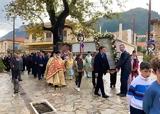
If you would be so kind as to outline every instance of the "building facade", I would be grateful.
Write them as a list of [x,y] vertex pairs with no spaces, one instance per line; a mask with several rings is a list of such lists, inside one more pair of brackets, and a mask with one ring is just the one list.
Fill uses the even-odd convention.
[[113,33],[115,36],[117,43],[116,48],[117,46],[117,51],[121,51],[119,49],[119,45],[122,44],[124,44],[126,48],[126,50],[130,53],[132,53],[133,50],[137,50],[136,41],[136,34],[134,33],[133,32],[131,29],[125,30],[121,29],[123,28],[121,23],[119,26],[119,31],[117,32],[113,32]]
[[[53,34],[49,31],[44,31],[43,34],[43,36],[39,37],[38,38],[33,35],[34,34],[29,34],[28,40],[27,38],[25,41],[25,45],[28,51],[30,52],[34,52],[39,50],[48,51],[52,51],[53,49]],[[73,33],[72,28],[68,26],[65,26],[65,27],[63,31],[63,43],[72,43],[77,41],[77,39]],[[45,26],[49,26],[48,22]]]
[[[13,40],[11,39],[2,39],[4,40],[0,40],[0,53],[1,55],[5,55],[11,53],[12,53],[13,49]],[[21,52],[25,51],[24,42],[24,38],[15,38],[15,51],[20,51]]]

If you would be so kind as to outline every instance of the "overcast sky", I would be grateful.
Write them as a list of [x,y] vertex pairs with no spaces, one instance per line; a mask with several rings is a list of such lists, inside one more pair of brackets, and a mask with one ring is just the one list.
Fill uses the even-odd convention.
[[[134,9],[132,8],[141,7],[147,9],[148,9],[147,3],[148,5],[149,1],[150,0],[128,0],[127,4],[126,2],[126,6],[125,10]],[[160,15],[160,0],[151,0],[152,2],[152,10],[153,10],[159,13]]]
[[[4,5],[8,3],[8,2],[12,0],[0,0],[0,37],[7,33],[8,32],[12,30],[12,22],[8,22],[6,19],[4,15],[5,15],[3,11],[1,10],[4,10]],[[118,12],[127,11],[127,10],[135,8],[140,7],[147,9],[148,9],[147,3],[148,5],[149,0],[127,0],[126,4],[125,2],[125,7],[122,9],[120,9],[114,5],[112,6],[115,12]],[[152,0],[152,10],[153,10],[159,13],[160,15],[160,0]],[[22,22],[19,21],[21,20],[17,20],[16,23],[16,27],[19,27],[20,26]],[[97,1],[99,0],[94,0],[95,3],[98,4]],[[100,11],[100,8],[99,9]]]
[[[127,10],[139,7],[143,8],[148,9],[148,6],[149,0],[120,0],[122,1],[126,1],[124,5],[126,5],[121,9],[115,5],[112,6],[114,11],[117,12],[118,11],[119,12],[123,11],[127,11]],[[160,15],[160,0],[151,0],[152,2],[152,10],[153,10],[159,13]],[[99,0],[92,0],[90,1],[94,1],[97,6],[99,2],[97,1]],[[106,0],[102,0],[104,1]],[[112,0],[114,1],[116,0]]]

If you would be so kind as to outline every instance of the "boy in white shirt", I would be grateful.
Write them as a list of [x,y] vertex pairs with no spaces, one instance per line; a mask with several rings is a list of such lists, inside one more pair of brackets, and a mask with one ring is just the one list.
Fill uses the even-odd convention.
[[142,62],[140,65],[140,75],[138,76],[132,81],[128,91],[128,94],[127,95],[130,107],[130,114],[145,114],[143,110],[143,100],[144,94],[149,86],[151,85],[151,80],[149,79],[151,72],[151,65],[147,62]]

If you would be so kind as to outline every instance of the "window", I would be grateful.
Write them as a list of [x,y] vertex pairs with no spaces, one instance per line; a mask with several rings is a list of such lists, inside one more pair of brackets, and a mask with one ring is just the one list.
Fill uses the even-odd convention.
[[52,33],[50,32],[46,32],[46,38],[52,38]]

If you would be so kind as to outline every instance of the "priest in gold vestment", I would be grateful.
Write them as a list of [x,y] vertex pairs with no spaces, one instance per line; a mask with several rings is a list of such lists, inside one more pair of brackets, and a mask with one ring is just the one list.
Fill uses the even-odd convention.
[[60,56],[60,52],[56,52],[49,60],[47,64],[45,74],[45,78],[48,84],[52,84],[54,86],[64,86],[66,85],[65,80],[64,73],[65,69],[64,62]]

